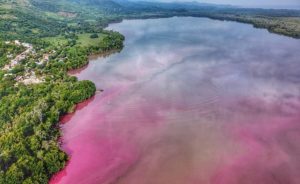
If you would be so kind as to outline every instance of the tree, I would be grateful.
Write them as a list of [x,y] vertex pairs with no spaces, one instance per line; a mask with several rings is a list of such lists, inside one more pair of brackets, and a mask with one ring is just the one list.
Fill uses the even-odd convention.
[[92,35],[91,33],[90,38],[95,39],[95,38],[99,38],[99,35],[96,33],[93,34]]

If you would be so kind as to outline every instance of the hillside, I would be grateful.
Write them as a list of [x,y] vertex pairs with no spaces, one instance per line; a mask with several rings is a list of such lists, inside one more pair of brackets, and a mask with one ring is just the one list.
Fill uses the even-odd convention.
[[124,18],[145,18],[158,17],[181,16],[187,16],[208,17],[223,20],[230,20],[248,23],[252,24],[257,27],[267,28],[269,31],[294,37],[300,37],[300,10],[276,10],[254,9],[241,9],[229,6],[220,6],[208,4],[192,3],[183,4],[181,3],[163,3],[141,2],[132,2],[124,0],[63,0],[59,1],[43,0],[16,0],[10,1],[6,0],[2,0],[0,5],[0,37],[6,39],[22,38],[31,40],[37,37],[46,37],[58,35],[63,31],[68,30],[72,30],[76,31],[84,29],[95,32],[105,27],[110,22],[119,21]]

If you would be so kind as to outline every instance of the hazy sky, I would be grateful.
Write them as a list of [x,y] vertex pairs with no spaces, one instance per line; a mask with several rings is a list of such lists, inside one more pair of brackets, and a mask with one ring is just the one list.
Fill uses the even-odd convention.
[[184,2],[190,1],[188,2],[195,1],[209,3],[224,4],[228,4],[241,6],[258,7],[275,7],[280,8],[280,7],[284,8],[289,7],[293,8],[295,5],[298,9],[300,6],[300,0],[155,0],[158,1],[170,2],[175,1],[186,1]]

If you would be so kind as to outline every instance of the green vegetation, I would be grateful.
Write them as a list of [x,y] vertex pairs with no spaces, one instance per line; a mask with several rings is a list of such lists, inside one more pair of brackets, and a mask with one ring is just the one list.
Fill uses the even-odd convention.
[[6,64],[9,62],[9,58],[14,58],[17,54],[21,53],[24,49],[23,47],[17,46],[13,44],[6,44],[2,41],[0,39],[0,66],[1,68]]
[[[103,0],[63,0],[59,1],[45,0],[0,0],[0,183],[6,184],[31,183],[46,183],[53,174],[63,168],[68,157],[59,148],[58,142],[59,134],[58,125],[59,117],[73,110],[74,105],[92,96],[96,90],[94,84],[88,81],[79,81],[75,78],[67,75],[68,70],[79,68],[88,63],[88,55],[95,53],[102,53],[122,49],[124,38],[121,34],[115,32],[102,30],[110,23],[120,21],[124,18],[143,18],[181,16],[188,16],[207,17],[222,20],[230,20],[248,23],[261,28],[265,28],[272,32],[294,37],[300,38],[300,11],[285,10],[239,9],[230,7],[201,5],[196,3],[179,4],[134,2]],[[14,42],[17,38],[20,42]]]
[[67,39],[63,36],[55,36],[53,37],[48,37],[42,38],[42,40],[48,43],[53,46],[57,46],[55,47],[66,45],[68,43],[68,39]]
[[[78,37],[78,42],[80,45],[89,46],[93,46],[98,44],[96,43],[101,43],[101,42],[105,36],[104,34],[99,34],[94,33],[92,34],[87,33],[83,34],[79,34]],[[96,34],[97,36],[95,36]],[[100,38],[99,36],[100,35]]]
[[251,24],[255,27],[258,28],[264,28],[273,33],[279,34],[296,38],[300,38],[300,17],[275,17],[259,16],[239,15],[230,14],[228,15],[219,15],[207,16],[213,19],[234,21]]
[[90,38],[94,39],[95,38],[99,38],[98,34],[96,33],[93,34],[92,35],[91,33]]
[[4,40],[19,39],[22,34],[22,40],[33,42],[40,38],[57,36],[63,33],[98,33],[111,22],[118,22],[125,18],[131,19],[134,18],[147,18],[179,16],[188,16],[207,17],[222,20],[230,20],[252,24],[257,27],[265,28],[272,32],[294,37],[299,38],[300,32],[300,10],[277,10],[255,9],[243,9],[232,7],[211,5],[195,3],[162,3],[140,2],[131,2],[124,0],[63,0],[59,1],[41,0],[15,0],[11,1],[0,0],[0,31],[0,35]]
[[59,136],[57,128],[57,124],[60,115],[70,111],[74,104],[88,98],[94,94],[95,90],[94,84],[88,81],[83,81],[77,82],[75,78],[66,77],[61,81],[52,81],[37,85],[28,86],[20,85],[16,87],[9,86],[9,90],[6,89],[6,95],[2,94],[0,110],[0,125],[1,129],[0,140],[1,153],[0,160],[0,183],[14,184],[22,182],[25,183],[46,183],[51,175],[61,169],[67,159],[66,155],[59,150],[57,141]]
[[[75,104],[80,102],[90,97],[95,93],[96,89],[93,83],[88,81],[79,81],[74,77],[68,76],[66,72],[71,69],[79,68],[87,64],[88,60],[88,55],[94,53],[102,53],[114,49],[122,49],[124,37],[118,33],[112,32],[105,32],[101,41],[90,46],[80,46],[72,41],[66,42],[59,46],[45,43],[37,52],[39,54],[32,54],[10,71],[2,71],[0,74],[0,96],[1,100],[0,109],[0,146],[1,150],[0,159],[0,183],[14,184],[17,183],[46,183],[52,174],[59,171],[65,164],[67,157],[64,153],[60,151],[57,141],[59,137],[59,132],[57,128],[57,124],[60,116],[73,110]],[[44,78],[44,82],[37,84],[25,85],[21,82],[17,80],[18,76],[23,76],[30,72],[34,72],[35,74]],[[49,61],[40,65],[36,65],[36,60],[41,59],[42,53],[49,53],[52,51]],[[5,47],[3,52],[10,51],[20,52],[20,50],[13,47],[6,46],[2,43]],[[89,34],[82,37],[89,38]],[[7,59],[3,62],[7,62]]]
[[[97,25],[79,20],[75,23],[67,17],[73,15],[64,13],[39,12],[37,8],[43,8],[49,10],[58,10],[49,2],[33,1],[33,5],[36,5],[37,10],[34,15],[27,12],[29,1],[24,1],[9,2],[4,6],[0,6],[0,26],[0,37],[4,40],[0,40],[0,114],[0,183],[6,184],[31,183],[47,183],[50,177],[64,167],[67,157],[59,148],[58,140],[60,135],[58,127],[58,123],[60,116],[72,111],[75,104],[91,97],[96,91],[95,85],[89,81],[79,81],[75,78],[67,75],[68,70],[79,68],[87,64],[89,54],[106,52],[112,50],[122,50],[124,37],[118,33],[110,31],[103,31],[103,26]],[[25,58],[19,60],[17,64],[4,69],[5,65],[10,65],[13,60],[23,53],[28,48]],[[33,44],[33,50],[27,45],[21,42],[28,42]],[[14,39],[21,40],[15,43]],[[20,10],[13,7],[21,7]]]

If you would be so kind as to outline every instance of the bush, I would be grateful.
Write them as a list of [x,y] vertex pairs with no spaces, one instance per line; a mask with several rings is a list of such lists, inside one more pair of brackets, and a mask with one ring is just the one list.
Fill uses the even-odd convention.
[[92,35],[91,33],[90,38],[95,39],[95,38],[99,38],[99,35],[95,33],[93,34]]

